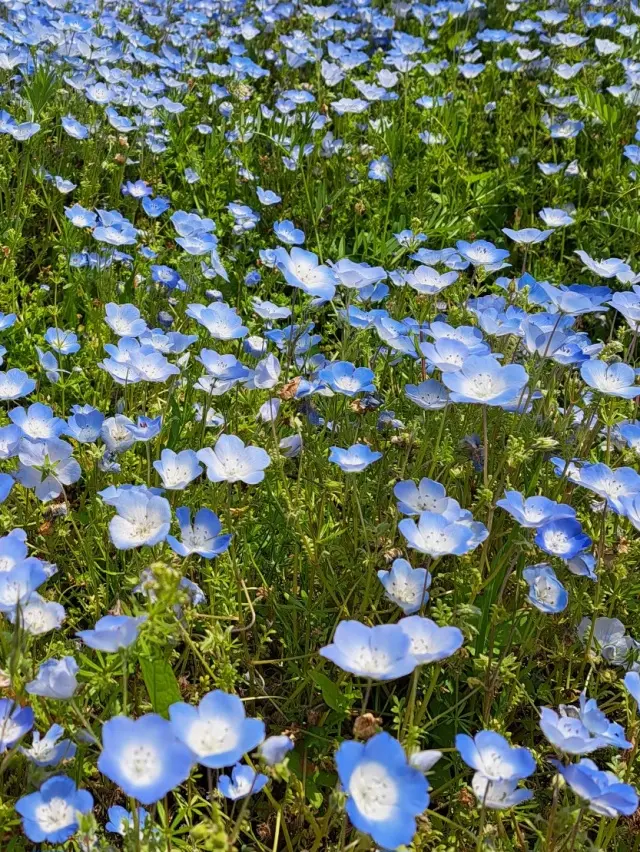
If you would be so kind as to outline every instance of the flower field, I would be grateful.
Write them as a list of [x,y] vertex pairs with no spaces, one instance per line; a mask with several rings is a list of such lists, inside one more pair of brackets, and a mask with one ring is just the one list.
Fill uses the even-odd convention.
[[3,0],[0,18],[0,848],[5,852],[200,852],[364,852],[368,850],[558,852],[640,850],[640,413],[640,8],[635,3],[444,0],[435,3],[352,0],[325,6],[274,0],[69,0]]

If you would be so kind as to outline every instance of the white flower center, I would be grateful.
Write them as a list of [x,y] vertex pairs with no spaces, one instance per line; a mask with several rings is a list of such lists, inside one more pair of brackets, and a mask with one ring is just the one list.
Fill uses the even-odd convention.
[[349,785],[349,792],[360,812],[369,820],[382,822],[391,818],[396,810],[399,800],[399,791],[396,783],[383,765],[374,761],[366,761],[359,764],[352,773]]
[[149,745],[135,745],[126,747],[120,757],[120,767],[125,777],[134,784],[145,786],[150,785],[158,779],[163,769],[163,762],[156,748]]
[[225,718],[215,718],[201,719],[195,722],[188,731],[187,744],[196,754],[203,756],[228,752],[237,746],[239,738],[237,732]]
[[50,834],[74,823],[76,819],[74,810],[68,802],[59,797],[54,797],[49,801],[38,806],[35,811],[35,820],[44,833]]

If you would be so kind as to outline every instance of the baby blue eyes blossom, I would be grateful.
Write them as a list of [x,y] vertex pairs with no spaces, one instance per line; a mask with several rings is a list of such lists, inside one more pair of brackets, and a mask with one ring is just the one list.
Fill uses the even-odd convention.
[[638,808],[638,795],[632,786],[621,781],[613,772],[599,770],[596,764],[588,758],[583,758],[579,762],[565,766],[558,761],[551,761],[577,796],[588,803],[588,810],[603,817],[615,818],[621,816],[631,816]]
[[135,720],[122,716],[116,716],[107,721],[102,728],[102,749],[98,762],[98,769],[121,788],[126,795],[131,796],[147,806],[156,802],[188,778],[194,761],[193,753],[175,735],[172,723],[155,714],[148,714]]
[[409,615],[399,620],[398,625],[409,638],[410,642],[410,652],[420,665],[441,661],[453,655],[463,645],[463,635],[459,628],[451,626],[440,627],[433,620],[416,615]]
[[16,804],[16,810],[21,817],[24,832],[29,839],[35,843],[47,842],[56,844],[63,843],[75,834],[79,827],[79,815],[89,813],[93,807],[93,798],[87,790],[77,789],[73,780],[65,776],[54,776],[45,781],[39,791],[22,797]]
[[462,555],[476,548],[487,537],[488,532],[484,525],[471,519],[468,514],[459,510],[453,517],[433,512],[421,512],[417,522],[408,518],[403,519],[397,526],[405,538],[408,546],[435,559],[448,555]]
[[30,694],[60,700],[66,700],[73,697],[78,686],[76,677],[79,667],[74,658],[69,655],[59,660],[52,659],[42,664],[39,669],[35,679],[26,684],[26,691]]
[[172,704],[169,711],[173,733],[191,752],[195,761],[209,768],[218,769],[236,764],[244,755],[257,747],[265,739],[265,726],[261,720],[246,717],[243,703],[237,696],[216,690],[205,695],[197,708],[182,702]]
[[559,520],[552,521],[538,528],[534,541],[537,546],[548,554],[566,560],[571,559],[591,546],[592,540],[583,532],[581,524],[573,518],[564,518]]
[[336,752],[335,759],[341,786],[347,796],[346,811],[352,824],[360,831],[370,836],[382,849],[393,849],[410,844],[416,831],[416,819],[429,805],[427,782],[422,772],[410,764],[400,743],[388,734],[384,732],[375,735],[366,743],[345,740]]
[[347,449],[343,449],[335,446],[330,447],[329,461],[336,464],[346,473],[358,473],[363,471],[371,464],[382,458],[382,453],[377,451],[373,451],[365,444],[355,444]]
[[357,621],[341,621],[336,629],[333,642],[320,650],[320,654],[334,663],[342,670],[358,676],[378,681],[392,680],[411,673],[417,665],[417,661],[410,652],[410,640],[407,634],[397,625],[392,624],[369,627]]
[[491,356],[470,356],[458,372],[443,372],[442,381],[450,391],[451,401],[499,406],[509,403],[521,395],[528,381],[528,375],[523,366],[516,364],[502,366]]
[[206,508],[202,508],[196,513],[192,525],[190,508],[183,506],[176,509],[176,516],[180,525],[181,541],[171,535],[167,535],[167,541],[174,552],[180,556],[185,557],[194,554],[206,559],[212,559],[226,551],[232,538],[230,534],[220,535],[221,525],[219,518],[214,512]]
[[552,521],[571,518],[575,518],[575,510],[570,506],[558,503],[543,496],[537,496],[526,498],[518,491],[507,491],[504,498],[497,501],[496,505],[502,508],[514,517],[521,527],[536,529]]
[[324,382],[335,392],[351,398],[359,393],[375,393],[375,387],[373,383],[374,375],[373,371],[365,367],[356,367],[349,362],[337,361],[330,364],[319,371],[318,376],[320,380]]
[[579,707],[565,705],[561,705],[558,712],[545,707],[540,710],[540,727],[547,740],[557,749],[567,754],[576,755],[587,754],[604,747],[631,748],[632,744],[625,739],[624,731],[619,724],[610,722],[598,708],[595,700],[586,698],[585,691],[580,696]]
[[267,452],[261,448],[254,446],[246,446],[238,436],[222,434],[213,448],[207,447],[198,451],[197,458],[205,465],[208,479],[213,482],[221,482],[225,481],[231,483],[239,481],[253,485],[260,483],[264,478],[264,470],[271,464],[271,459]]
[[11,749],[22,737],[32,729],[34,721],[34,715],[31,707],[22,707],[10,699],[0,699],[0,755]]
[[593,389],[605,395],[621,397],[627,399],[632,399],[640,395],[640,385],[635,385],[636,372],[632,367],[624,363],[616,363],[608,364],[599,360],[590,360],[583,363],[580,369],[581,375],[585,382]]
[[14,400],[32,393],[36,386],[36,382],[32,379],[23,371],[16,368],[12,368],[5,372],[0,372],[0,401]]
[[268,782],[268,777],[261,773],[257,772],[249,766],[239,764],[233,767],[231,777],[225,774],[221,775],[218,781],[217,788],[220,793],[227,798],[233,801],[245,798],[250,795],[258,794]]
[[151,494],[127,492],[121,490],[118,494],[114,505],[117,512],[116,516],[112,518],[109,524],[109,531],[111,540],[118,550],[125,550],[140,547],[144,545],[151,546],[164,541],[170,529],[171,517],[171,510],[169,502],[164,498]]
[[378,577],[384,588],[386,595],[390,601],[400,607],[405,615],[410,615],[419,611],[422,606],[427,603],[429,596],[428,592],[431,582],[431,576],[426,568],[413,568],[407,560],[398,558],[394,561],[390,570],[378,570]]
[[480,731],[474,738],[464,734],[457,734],[455,741],[456,747],[465,763],[476,771],[471,784],[480,804],[488,808],[502,810],[516,805],[531,798],[531,791],[516,788],[519,781],[528,777],[535,771],[535,760],[528,749],[520,747],[513,747],[498,733],[488,730]]
[[196,454],[193,450],[184,450],[177,453],[169,449],[164,449],[161,454],[161,459],[153,462],[153,466],[160,476],[163,486],[168,490],[184,490],[191,482],[199,477],[203,471]]
[[536,608],[545,613],[554,614],[561,612],[566,608],[568,601],[568,593],[558,579],[552,567],[544,562],[524,569],[522,574],[523,578],[529,585],[528,599]]
[[100,618],[92,630],[79,631],[76,635],[89,647],[101,651],[111,653],[128,648],[136,641],[140,628],[146,620],[146,616],[133,617],[129,616],[114,616],[108,615]]
[[44,767],[57,766],[61,761],[72,759],[76,751],[76,745],[67,739],[61,739],[65,730],[59,725],[53,724],[43,738],[37,730],[33,732],[32,744],[29,748],[21,746],[20,750],[35,766]]

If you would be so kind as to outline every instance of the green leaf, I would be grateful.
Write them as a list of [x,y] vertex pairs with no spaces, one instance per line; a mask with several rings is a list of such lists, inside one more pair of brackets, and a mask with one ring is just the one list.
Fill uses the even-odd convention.
[[313,671],[311,675],[313,681],[321,690],[323,699],[328,706],[333,710],[339,713],[346,713],[349,708],[350,704],[349,700],[341,693],[336,685],[324,674],[318,671]]
[[168,717],[168,709],[171,704],[181,701],[182,698],[178,684],[170,663],[164,659],[141,659],[140,662],[144,680],[154,711],[163,716]]

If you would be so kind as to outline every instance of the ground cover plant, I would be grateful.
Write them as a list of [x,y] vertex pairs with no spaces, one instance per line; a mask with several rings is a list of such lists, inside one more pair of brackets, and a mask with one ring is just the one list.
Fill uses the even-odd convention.
[[640,109],[639,8],[632,3],[348,2],[319,6],[264,0],[161,2],[7,0],[0,21],[0,842],[2,850],[360,850],[638,850],[640,651],[640,433],[637,337],[640,329]]

